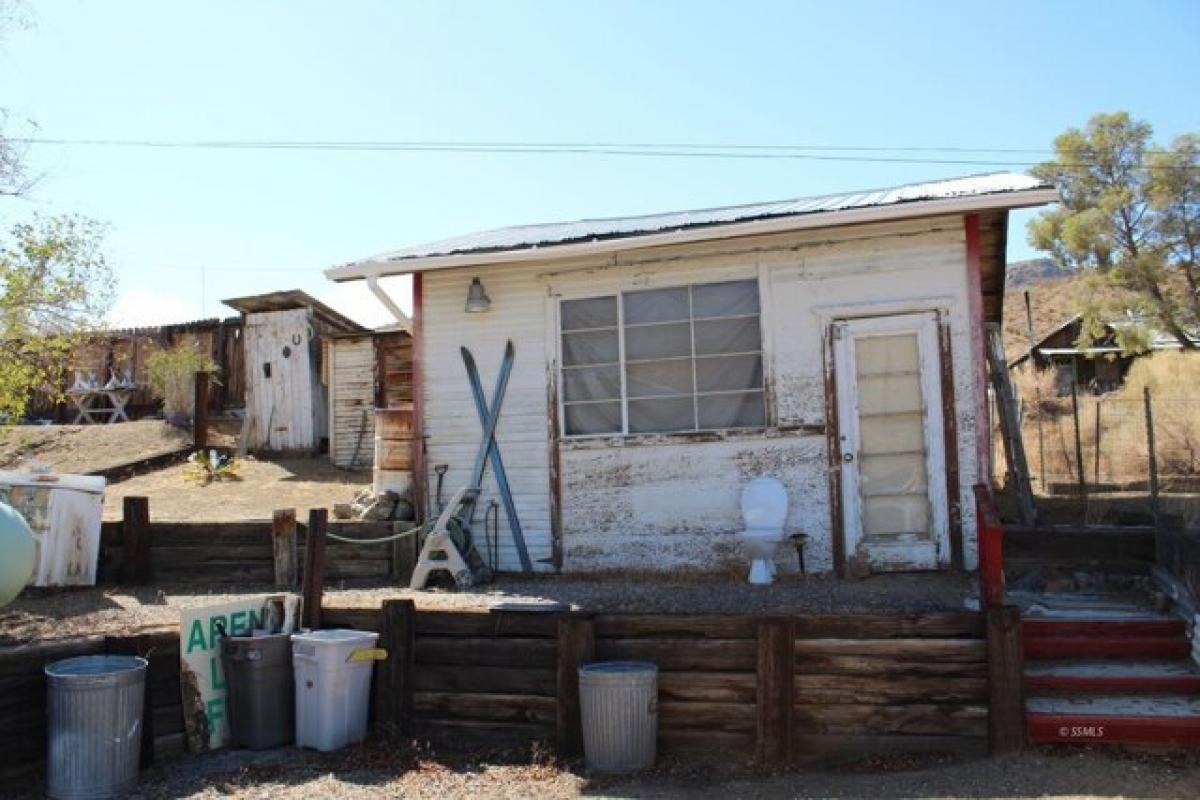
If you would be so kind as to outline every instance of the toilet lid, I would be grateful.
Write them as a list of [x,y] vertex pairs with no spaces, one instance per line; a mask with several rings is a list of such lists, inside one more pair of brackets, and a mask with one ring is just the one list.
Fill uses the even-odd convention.
[[780,481],[772,477],[762,476],[748,482],[742,492],[741,508],[746,528],[777,528],[782,526],[786,518],[788,504],[786,490]]

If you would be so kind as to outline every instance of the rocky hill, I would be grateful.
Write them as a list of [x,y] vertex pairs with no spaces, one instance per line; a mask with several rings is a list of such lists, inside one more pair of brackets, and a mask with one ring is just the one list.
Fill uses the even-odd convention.
[[1025,288],[1052,279],[1077,276],[1077,271],[1063,266],[1051,258],[1036,258],[1027,260],[1009,263],[1006,268],[1006,285],[1008,289]]

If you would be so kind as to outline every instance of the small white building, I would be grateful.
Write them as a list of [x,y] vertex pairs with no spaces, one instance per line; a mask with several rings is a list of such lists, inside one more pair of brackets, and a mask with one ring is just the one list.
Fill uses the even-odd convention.
[[[496,434],[530,553],[538,568],[570,570],[716,568],[738,555],[740,489],[755,475],[775,476],[788,488],[788,529],[809,535],[808,568],[849,573],[974,567],[976,560],[973,484],[986,479],[988,448],[983,323],[1000,320],[1008,211],[1056,201],[1055,190],[1025,175],[995,174],[832,196],[698,211],[509,228],[414,247],[330,269],[333,281],[365,279],[378,294],[380,277],[413,274],[416,441],[414,460],[418,502],[428,504],[437,465],[447,465],[446,493],[466,483],[482,434],[459,349],[474,353],[489,398],[507,339],[517,354]],[[476,278],[490,302],[485,313],[468,313],[464,304]],[[501,567],[520,566],[501,513]],[[481,508],[496,494],[490,471]]]
[[224,300],[225,304],[242,313],[244,318],[245,406],[248,427],[246,441],[249,450],[317,452],[329,436],[329,405],[324,372],[326,366],[323,350],[325,338],[335,334],[368,333],[365,328],[299,289]]

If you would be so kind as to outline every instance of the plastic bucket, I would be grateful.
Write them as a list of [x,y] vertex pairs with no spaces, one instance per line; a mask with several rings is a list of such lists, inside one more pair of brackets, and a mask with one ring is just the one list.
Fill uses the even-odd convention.
[[657,666],[651,663],[642,662],[614,661],[588,664],[579,668],[579,683],[585,758],[588,769],[600,772],[632,772],[653,766],[656,756],[657,716]]
[[132,789],[137,784],[142,733],[142,721],[147,661],[137,656],[95,655],[60,660],[46,666],[48,739],[46,780],[48,796],[57,800],[90,800],[116,797]]
[[331,751],[366,738],[370,687],[374,662],[370,660],[357,661],[352,659],[356,651],[374,648],[379,633],[347,630],[322,630],[291,635],[295,684],[295,745],[325,751]]

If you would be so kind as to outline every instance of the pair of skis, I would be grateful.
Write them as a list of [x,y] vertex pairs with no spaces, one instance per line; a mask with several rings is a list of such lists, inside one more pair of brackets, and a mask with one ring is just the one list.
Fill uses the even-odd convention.
[[467,523],[473,521],[477,501],[482,491],[482,483],[486,465],[490,463],[521,564],[522,572],[532,573],[532,565],[502,460],[495,434],[507,385],[515,356],[513,342],[508,340],[490,405],[486,399],[474,357],[465,346],[460,349],[468,377],[473,398],[483,431],[483,436],[471,475],[471,482],[468,487],[468,508],[464,509]]

